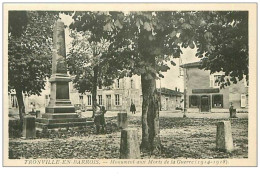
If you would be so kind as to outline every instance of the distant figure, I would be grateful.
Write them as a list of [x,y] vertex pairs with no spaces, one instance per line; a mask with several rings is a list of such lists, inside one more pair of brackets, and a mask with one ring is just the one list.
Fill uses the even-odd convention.
[[130,112],[132,112],[132,114],[135,114],[136,110],[135,104],[132,102],[130,108]]
[[230,114],[230,118],[234,117],[233,116],[232,111],[233,113],[233,103],[231,101],[229,109]]
[[106,125],[104,115],[106,112],[105,107],[103,106],[101,106],[97,104],[97,108],[98,106],[100,110],[97,110],[95,114],[94,122],[96,126],[96,133],[99,134],[100,132],[100,125],[101,127],[101,133],[105,133],[106,131]]

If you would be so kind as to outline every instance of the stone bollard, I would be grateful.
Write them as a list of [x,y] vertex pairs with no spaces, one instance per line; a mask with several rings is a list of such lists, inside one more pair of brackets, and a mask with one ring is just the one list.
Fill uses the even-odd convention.
[[216,148],[220,150],[228,152],[232,152],[234,150],[232,134],[231,125],[230,121],[224,121],[217,123],[217,127],[216,144]]
[[35,117],[29,116],[25,116],[23,120],[23,134],[22,134],[25,139],[32,138],[36,138],[36,134],[35,121]]
[[40,118],[41,117],[40,110],[36,110],[36,118]]
[[120,159],[139,159],[140,157],[140,147],[138,141],[137,129],[133,128],[126,128],[121,131],[121,135],[120,152]]
[[121,113],[118,113],[118,127],[123,129],[127,128],[128,124],[127,117],[127,113],[125,112]]

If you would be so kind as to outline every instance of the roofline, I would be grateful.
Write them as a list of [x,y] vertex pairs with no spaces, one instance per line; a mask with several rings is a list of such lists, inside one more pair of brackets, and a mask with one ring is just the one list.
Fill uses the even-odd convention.
[[185,68],[193,68],[200,67],[202,64],[202,62],[198,61],[199,62],[194,62],[180,65],[180,67]]

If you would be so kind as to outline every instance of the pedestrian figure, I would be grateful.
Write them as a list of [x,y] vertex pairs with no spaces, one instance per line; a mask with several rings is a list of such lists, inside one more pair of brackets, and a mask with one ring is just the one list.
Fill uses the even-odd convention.
[[233,105],[231,101],[229,109],[230,114],[230,118],[234,117],[233,116],[232,114],[233,112]]
[[[99,109],[100,110],[96,110],[95,115],[94,122],[96,126],[96,132],[97,134],[102,133],[105,133],[106,131],[106,125],[104,115],[106,112],[106,111],[104,106],[101,106],[97,104],[97,106]],[[101,128],[101,133],[100,131],[100,126]]]
[[130,112],[132,112],[132,114],[135,114],[136,108],[134,103],[132,101],[130,108]]

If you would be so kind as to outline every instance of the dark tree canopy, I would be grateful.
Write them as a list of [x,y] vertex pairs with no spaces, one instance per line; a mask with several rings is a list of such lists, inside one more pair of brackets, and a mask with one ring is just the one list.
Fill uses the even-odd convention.
[[221,11],[217,12],[203,12],[202,17],[203,24],[197,28],[196,35],[197,38],[196,45],[198,49],[197,56],[200,57],[203,63],[202,68],[206,69],[211,70],[212,73],[221,71],[225,73],[225,76],[229,76],[228,80],[225,82],[223,77],[222,80],[222,85],[230,85],[230,81],[234,83],[238,80],[242,80],[246,75],[246,80],[248,80],[248,24],[248,12],[242,11]]
[[8,21],[9,23],[8,28],[8,32],[12,34],[12,36],[21,36],[21,35],[26,28],[27,26],[28,21],[27,12],[25,11],[9,11],[8,14]]
[[[25,93],[29,95],[34,94],[40,95],[42,90],[45,86],[46,78],[50,76],[51,72],[52,46],[52,29],[54,22],[57,18],[58,14],[49,12],[38,12],[30,11],[28,12],[10,12],[9,23],[9,28],[10,33],[8,39],[8,71],[9,89],[19,89]],[[20,22],[23,17],[26,16],[26,22]],[[22,17],[18,16],[22,14]]]

